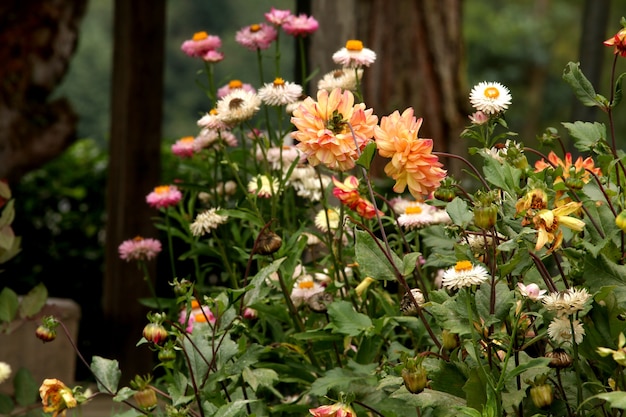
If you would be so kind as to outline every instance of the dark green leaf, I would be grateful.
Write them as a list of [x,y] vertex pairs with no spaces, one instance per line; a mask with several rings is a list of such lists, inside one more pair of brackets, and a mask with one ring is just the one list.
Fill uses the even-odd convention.
[[117,360],[112,360],[97,356],[93,356],[90,368],[96,378],[98,389],[105,392],[116,393],[121,375],[121,371],[119,369],[119,364]]
[[364,275],[379,280],[395,280],[398,272],[397,268],[400,268],[403,263],[401,259],[392,251],[391,256],[395,265],[393,267],[383,252],[385,246],[383,242],[364,231],[356,230],[356,246],[355,250],[356,258],[359,268]]
[[236,400],[220,407],[214,415],[217,417],[236,417],[249,415],[246,410],[246,405],[254,401],[248,400]]
[[602,107],[602,103],[598,100],[597,95],[593,86],[580,69],[580,63],[569,62],[563,72],[563,78],[571,87],[575,95],[583,105],[591,107],[595,106]]
[[311,386],[310,395],[325,396],[329,391],[333,390],[348,392],[355,392],[354,385],[371,384],[376,384],[377,380],[373,373],[377,364],[364,365],[354,368],[354,362],[351,362],[351,366],[343,368],[335,368],[327,371],[325,375],[315,380]]
[[8,395],[0,393],[0,414],[5,415],[9,415],[9,414],[14,408],[14,404],[12,400]]
[[483,167],[483,172],[486,180],[498,188],[505,191],[510,195],[517,195],[522,171],[508,164],[503,164],[492,158],[487,158]]
[[11,322],[15,317],[17,313],[19,305],[19,300],[17,294],[7,286],[0,292],[0,321],[7,322]]
[[622,85],[623,79],[625,75],[626,77],[626,73],[622,73],[617,79],[615,83],[614,96],[612,104],[611,102],[611,107],[613,108],[617,106],[621,101],[623,96]]
[[328,306],[328,314],[330,318],[329,326],[334,332],[343,334],[349,336],[357,336],[372,329],[373,328],[373,324],[370,318],[366,315],[355,311],[353,306],[350,302],[344,301],[336,301]]
[[25,368],[20,368],[16,373],[13,381],[15,392],[15,398],[17,403],[22,406],[26,406],[37,402],[39,395],[39,384],[34,379],[31,373]]
[[359,157],[356,162],[357,165],[361,166],[367,170],[369,170],[372,161],[375,155],[376,148],[376,144],[374,141],[370,141],[362,151],[361,155]]

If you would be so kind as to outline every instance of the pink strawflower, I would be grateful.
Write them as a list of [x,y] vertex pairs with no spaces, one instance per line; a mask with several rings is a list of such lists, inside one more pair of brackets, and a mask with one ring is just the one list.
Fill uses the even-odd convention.
[[165,208],[176,205],[182,198],[182,194],[176,186],[170,185],[164,185],[162,186],[158,186],[150,193],[146,197],[146,202],[151,206],[155,208]]
[[158,240],[150,238],[143,238],[138,236],[136,237],[125,241],[119,246],[118,251],[121,259],[128,261],[135,260],[150,260],[156,257],[158,253],[162,250],[162,245]]
[[291,10],[281,10],[271,7],[270,12],[265,13],[265,18],[268,22],[277,26],[282,26],[292,15]]
[[204,61],[214,63],[222,61],[224,59],[224,55],[222,52],[215,50],[210,50],[203,55],[202,58]]
[[208,306],[201,306],[197,300],[192,300],[191,311],[187,315],[187,311],[184,307],[181,311],[179,315],[179,323],[185,326],[186,332],[190,333],[199,325],[206,323],[214,324],[216,320],[214,315]]
[[282,27],[285,32],[290,35],[295,36],[305,36],[313,33],[318,30],[319,25],[318,21],[314,18],[305,14],[301,14],[297,16],[293,15],[283,23]]
[[236,41],[243,46],[250,50],[255,51],[258,49],[267,49],[277,37],[278,33],[274,27],[263,23],[258,24],[254,24],[243,28],[236,33]]
[[172,145],[171,149],[173,154],[182,158],[189,158],[193,156],[196,151],[196,147],[194,137],[190,136],[182,138],[178,140]]
[[235,90],[241,90],[256,93],[255,88],[251,84],[245,83],[239,80],[234,79],[227,84],[221,87],[217,91],[217,97],[220,99],[226,96]]
[[209,35],[205,32],[196,32],[192,39],[184,41],[181,48],[184,53],[191,57],[202,57],[210,51],[213,51],[221,47],[221,39],[217,36]]

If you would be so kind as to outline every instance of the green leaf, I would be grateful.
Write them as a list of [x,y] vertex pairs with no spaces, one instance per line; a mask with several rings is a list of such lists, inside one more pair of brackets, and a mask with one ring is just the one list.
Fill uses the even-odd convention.
[[600,399],[608,402],[611,408],[626,410],[626,392],[622,391],[615,391],[611,392],[607,392],[598,394],[588,399],[590,400],[594,398]]
[[598,106],[599,107],[604,107],[602,103],[598,98],[598,96],[591,82],[588,80],[580,69],[580,63],[569,62],[563,72],[563,78],[571,87],[575,95],[583,105],[590,107]]
[[509,164],[503,164],[492,158],[486,158],[483,168],[483,172],[486,180],[490,183],[506,192],[510,195],[517,195],[518,193],[519,184],[522,172],[520,169],[516,168]]
[[188,380],[186,376],[181,372],[176,372],[172,377],[171,383],[167,385],[168,394],[172,397],[172,405],[177,406],[182,404],[186,404],[194,398],[194,394],[186,395],[188,384]]
[[132,389],[128,387],[122,387],[113,398],[113,401],[118,402],[122,402],[131,398],[137,391]]
[[378,280],[396,280],[397,269],[403,264],[401,259],[392,251],[391,255],[394,265],[392,265],[384,254],[381,248],[385,248],[384,243],[378,239],[373,237],[368,233],[364,231],[356,230],[356,241],[355,254],[358,265],[364,276],[368,276]]
[[548,363],[550,362],[550,358],[539,357],[541,358],[531,358],[528,362],[521,364],[506,374],[506,379],[512,379],[531,369],[538,368],[542,374],[549,371]]
[[484,326],[488,327],[493,324],[500,322],[507,317],[510,309],[514,302],[514,292],[509,290],[508,286],[503,282],[499,282],[496,284],[495,295],[494,314],[490,315],[491,293],[491,282],[484,282],[477,291],[475,296],[476,302],[476,307],[480,316],[484,321]]
[[617,79],[615,83],[613,102],[611,103],[611,107],[614,108],[621,102],[623,96],[622,85],[623,79],[625,75],[626,77],[626,73],[622,73]]
[[10,413],[14,408],[14,404],[12,400],[8,395],[0,393],[0,414],[5,415],[9,415]]
[[248,400],[236,400],[220,407],[214,415],[214,416],[219,417],[236,417],[248,415],[246,409],[246,405],[254,401]]
[[0,321],[7,322],[11,322],[15,317],[17,313],[19,305],[19,300],[17,295],[14,291],[7,287],[5,287],[0,293]]
[[328,314],[330,318],[330,322],[328,326],[334,332],[343,334],[349,336],[357,336],[373,329],[373,324],[370,318],[366,315],[355,311],[353,305],[347,301],[336,301],[328,306]]
[[6,226],[4,227],[0,227],[0,250],[9,250],[14,246],[16,238],[14,232],[10,226]]
[[261,289],[266,288],[265,283],[266,279],[272,274],[278,270],[280,266],[286,258],[284,257],[274,261],[259,271],[251,280],[245,295],[245,305],[250,305],[257,301],[261,295]]
[[13,381],[15,392],[15,399],[18,404],[22,406],[30,405],[38,401],[39,395],[39,384],[34,379],[30,371],[25,368],[20,368],[16,373]]
[[456,196],[451,202],[447,204],[446,209],[451,218],[453,223],[456,225],[463,227],[467,226],[473,219],[473,214],[469,209],[467,203],[462,199]]
[[40,283],[29,291],[27,295],[22,299],[20,306],[20,317],[25,318],[32,317],[41,311],[41,310],[45,305],[48,297],[48,293],[47,289],[43,283]]
[[4,228],[2,227],[9,225],[13,222],[15,215],[14,204],[14,200],[9,200],[4,207],[0,216],[0,228]]
[[606,141],[606,128],[604,124],[596,122],[587,122],[577,121],[573,123],[565,122],[561,124],[567,129],[574,142],[574,146],[582,152],[594,151],[594,148]]
[[356,162],[357,165],[361,166],[367,170],[369,170],[372,161],[375,155],[376,148],[376,144],[374,141],[370,141],[362,151],[361,155],[359,157]]
[[295,334],[291,336],[291,337],[297,340],[309,340],[314,342],[319,341],[341,341],[343,337],[341,335],[329,333],[328,331],[320,330],[312,330],[304,332]]
[[377,379],[374,375],[374,371],[377,365],[373,364],[357,366],[354,362],[350,361],[349,366],[344,368],[335,368],[327,371],[325,375],[315,380],[311,387],[310,394],[316,396],[325,396],[329,391],[334,390],[346,392],[354,392],[357,385],[370,384],[375,386]]
[[609,260],[605,255],[601,254],[597,257],[593,257],[588,254],[585,258],[584,262],[583,273],[584,282],[589,288],[590,293],[594,293],[600,291],[603,287],[610,286],[614,287],[613,291],[622,308],[626,308],[626,266],[617,264]]
[[404,401],[408,405],[425,408],[434,408],[439,410],[447,410],[445,413],[436,415],[443,416],[459,416],[458,411],[454,408],[465,406],[465,399],[446,393],[426,388],[421,393],[417,394],[411,393],[403,386],[393,393],[392,393],[390,397]]
[[279,378],[279,376],[277,372],[271,369],[264,368],[252,369],[247,367],[243,369],[243,377],[245,381],[249,384],[252,389],[256,392],[259,387],[265,387],[272,388],[274,384]]
[[96,379],[97,385],[99,390],[105,392],[116,393],[121,375],[121,371],[119,369],[119,364],[117,360],[112,360],[97,356],[93,356],[90,368]]
[[403,268],[402,272],[404,276],[409,276],[407,275],[412,274],[416,267],[419,257],[422,254],[418,252],[413,252],[405,255],[403,259]]

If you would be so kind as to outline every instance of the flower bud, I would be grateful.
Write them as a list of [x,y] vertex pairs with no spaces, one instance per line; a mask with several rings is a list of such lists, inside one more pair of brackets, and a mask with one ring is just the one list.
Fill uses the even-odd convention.
[[551,405],[553,400],[553,394],[552,387],[548,384],[542,384],[531,387],[530,392],[533,403],[536,407],[541,408],[547,407]]
[[274,253],[279,250],[282,244],[282,239],[276,233],[265,230],[258,238],[256,252],[262,255],[268,255]]
[[137,392],[132,396],[136,402],[138,406],[145,410],[150,410],[157,406],[157,400],[156,393],[151,387],[147,387]]
[[616,217],[615,222],[616,226],[622,230],[622,231],[626,232],[626,209],[625,209]]
[[446,202],[451,202],[456,196],[456,191],[452,188],[445,187],[441,187],[436,190],[435,191],[433,195],[435,199]]
[[552,368],[563,369],[569,367],[572,363],[572,359],[570,355],[566,351],[561,348],[557,348],[552,351],[548,352],[543,356],[550,359],[548,366]]
[[416,394],[422,392],[426,387],[428,383],[427,374],[426,370],[423,366],[419,365],[413,370],[406,368],[402,368],[402,376],[405,386],[409,392]]
[[496,204],[491,204],[484,206],[478,206],[474,208],[474,224],[478,227],[482,229],[489,229],[495,225],[497,220],[497,214],[498,210]]
[[159,350],[158,354],[158,358],[160,362],[165,363],[169,363],[173,362],[176,358],[176,353],[174,349],[170,346],[167,345],[165,346]]
[[245,319],[253,320],[257,318],[258,316],[258,311],[252,308],[248,307],[247,307],[244,309],[243,316]]
[[167,331],[162,324],[158,323],[148,323],[143,330],[143,337],[150,342],[155,344],[160,345],[165,342],[168,336],[168,332]]
[[451,351],[455,349],[455,348],[459,346],[459,338],[458,334],[450,332],[449,330],[445,329],[442,332],[442,344],[445,349],[449,351]]
[[58,327],[58,321],[52,316],[47,316],[43,318],[41,325],[40,323],[35,332],[36,337],[44,342],[49,342],[55,340],[57,335],[56,330],[57,325]]

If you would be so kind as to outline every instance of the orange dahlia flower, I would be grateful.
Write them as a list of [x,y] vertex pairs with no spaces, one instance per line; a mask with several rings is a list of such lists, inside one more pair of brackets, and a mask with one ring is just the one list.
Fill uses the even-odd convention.
[[360,152],[372,137],[378,118],[374,115],[372,109],[365,109],[365,104],[361,103],[354,105],[354,95],[348,90],[334,89],[330,93],[324,89],[317,92],[317,102],[308,96],[294,112],[291,121],[298,130],[291,134],[298,142],[297,147],[305,153],[311,165],[315,166],[322,163],[330,168],[345,171],[354,167]]
[[407,186],[412,196],[419,199],[438,188],[446,173],[436,155],[432,154],[433,143],[431,139],[423,139],[418,137],[418,132],[422,124],[423,118],[415,119],[413,108],[408,108],[401,114],[397,111],[388,116],[383,117],[379,126],[375,128],[374,135],[380,156],[392,159],[385,167],[385,173],[396,181],[393,190],[398,193],[402,193]]
[[553,169],[560,167],[562,167],[562,173],[560,177],[555,179],[554,183],[562,182],[569,178],[582,180],[585,183],[589,182],[591,172],[598,176],[602,175],[601,169],[596,167],[592,158],[588,157],[583,160],[582,156],[579,156],[576,161],[572,164],[572,156],[569,152],[565,154],[564,160],[561,160],[552,150],[548,156],[549,163],[542,159],[535,163],[535,172],[540,172],[548,168]]

